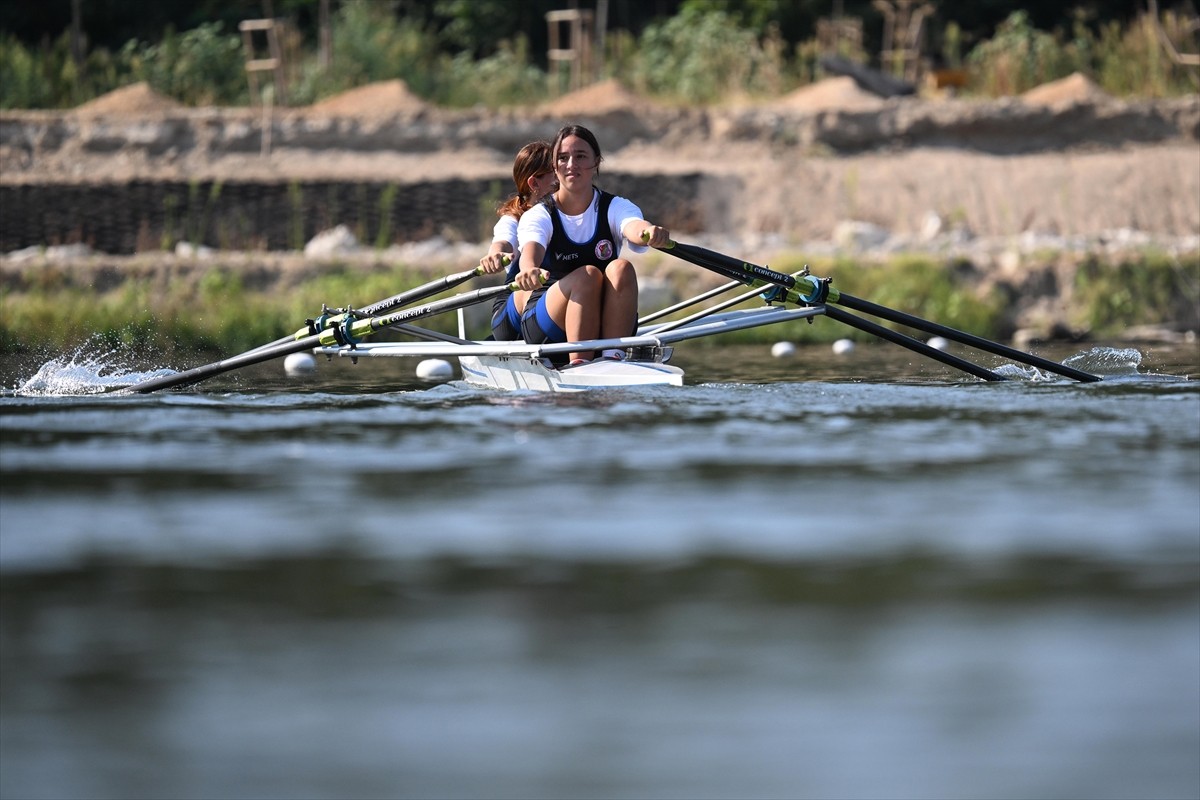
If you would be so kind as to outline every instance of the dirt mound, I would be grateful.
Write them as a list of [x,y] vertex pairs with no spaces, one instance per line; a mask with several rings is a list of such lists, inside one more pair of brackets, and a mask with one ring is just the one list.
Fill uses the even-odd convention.
[[154,91],[145,81],[126,86],[103,95],[77,107],[75,111],[81,114],[117,114],[159,112],[175,110],[184,107],[180,103]]
[[1067,77],[1040,85],[1022,94],[1021,98],[1024,102],[1034,105],[1057,107],[1083,102],[1093,102],[1102,101],[1110,97],[1084,74],[1076,72]]
[[853,78],[845,76],[822,80],[795,90],[772,105],[778,109],[808,111],[843,110],[859,111],[879,108],[885,102],[876,95],[860,88]]
[[615,79],[608,79],[562,96],[541,106],[541,110],[556,115],[589,114],[594,115],[620,111],[646,109],[650,106],[648,102],[627,89]]
[[421,111],[428,107],[424,100],[412,92],[402,80],[396,79],[365,85],[325,99],[309,107],[311,111],[321,114],[333,116],[368,117],[381,117],[400,113]]

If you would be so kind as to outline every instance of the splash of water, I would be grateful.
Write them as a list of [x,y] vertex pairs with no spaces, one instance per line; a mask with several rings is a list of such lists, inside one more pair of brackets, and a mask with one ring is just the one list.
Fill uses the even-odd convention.
[[1005,378],[1018,381],[1038,382],[1063,380],[1057,374],[1044,371],[1036,367],[1021,364],[1007,363],[992,369],[995,373]]
[[164,368],[148,372],[139,372],[126,365],[123,355],[116,350],[92,351],[94,345],[89,343],[82,346],[68,356],[52,358],[41,366],[35,374],[16,387],[13,394],[28,396],[61,396],[99,394],[109,392],[160,376],[174,374],[174,370]]
[[[1081,352],[1062,360],[1063,365],[1109,379],[1115,378],[1144,377],[1139,369],[1142,365],[1143,353],[1132,348],[1094,347],[1089,350]],[[1049,382],[1065,380],[1059,374],[1028,365],[1007,363],[996,368],[996,373],[1006,378],[1033,382]]]
[[1064,364],[1081,370],[1108,377],[1124,377],[1140,375],[1139,369],[1143,359],[1143,354],[1135,348],[1092,347],[1092,349],[1079,353],[1064,360]]

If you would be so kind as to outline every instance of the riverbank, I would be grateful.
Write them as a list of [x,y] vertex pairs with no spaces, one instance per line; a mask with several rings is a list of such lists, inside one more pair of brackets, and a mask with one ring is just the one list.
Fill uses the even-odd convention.
[[[220,355],[243,351],[299,329],[325,305],[361,307],[442,274],[472,267],[483,245],[422,242],[380,251],[367,250],[318,259],[291,253],[238,253],[148,254],[126,257],[94,255],[53,261],[53,252],[0,263],[0,352],[17,353],[48,349],[60,352],[93,340],[165,353]],[[840,290],[986,337],[1023,346],[1050,341],[1193,343],[1200,324],[1197,253],[1163,253],[1121,248],[1106,251],[1008,253],[999,269],[982,266],[960,256],[920,254],[859,256],[815,255],[780,250],[761,262],[786,273],[808,266],[815,275],[832,277]],[[639,259],[642,311],[647,312],[722,284],[725,279],[664,253],[652,252]],[[727,337],[730,341],[771,342],[786,338],[799,342],[828,342],[838,338],[870,338],[836,324],[797,325]],[[476,305],[467,316],[473,335],[487,335],[487,309]],[[451,334],[457,328],[452,314],[429,319],[429,326]],[[478,278],[464,289],[493,283],[495,278]]]
[[[7,253],[0,258],[6,347],[48,327],[17,324],[33,307],[54,313],[53,292],[67,283],[94,304],[115,293],[141,297],[152,286],[190,286],[207,272],[236,274],[236,283],[273,298],[323,274],[346,275],[350,289],[296,313],[312,315],[321,303],[371,303],[363,275],[409,281],[470,267],[484,251],[494,203],[507,191],[512,153],[528,139],[551,135],[565,121],[579,121],[595,129],[604,149],[603,179],[641,204],[648,217],[669,223],[676,237],[769,266],[832,274],[844,289],[857,272],[923,261],[954,277],[955,291],[977,303],[1001,305],[980,333],[1022,339],[1105,336],[1177,338],[1200,329],[1200,97],[1118,101],[1073,78],[1001,101],[873,97],[846,79],[832,79],[768,104],[702,109],[661,108],[606,82],[532,109],[451,111],[424,106],[393,83],[365,87],[311,108],[279,110],[268,118],[251,109],[182,109],[134,86],[71,112],[0,113],[0,190],[8,199],[1,225]],[[669,257],[653,254],[638,260],[647,301],[688,295],[711,277]],[[127,252],[102,252],[92,245],[118,221],[127,227]],[[301,251],[340,225],[351,234],[319,254]],[[1080,265],[1120,280],[1080,284]],[[934,317],[928,298],[913,295],[914,312]],[[284,244],[266,245],[269,230]]]

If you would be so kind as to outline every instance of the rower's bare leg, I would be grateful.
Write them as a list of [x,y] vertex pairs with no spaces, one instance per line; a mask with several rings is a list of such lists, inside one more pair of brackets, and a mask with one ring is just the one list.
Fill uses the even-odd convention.
[[[588,265],[575,270],[554,284],[545,294],[547,310],[551,317],[564,331],[569,341],[580,341],[598,338],[600,324],[599,304],[601,300],[604,275],[598,268]],[[571,359],[590,359],[595,356],[593,350],[570,353]]]
[[638,284],[636,272],[632,263],[624,258],[612,261],[604,271],[602,306],[603,310],[599,333],[601,338],[618,338],[632,335],[636,328],[638,299]]

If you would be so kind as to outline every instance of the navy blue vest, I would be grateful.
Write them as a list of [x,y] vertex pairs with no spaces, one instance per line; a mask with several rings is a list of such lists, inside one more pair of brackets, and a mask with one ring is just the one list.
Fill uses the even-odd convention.
[[548,196],[547,203],[552,221],[553,231],[541,267],[550,273],[550,282],[557,281],[579,267],[591,264],[602,270],[617,257],[617,248],[608,220],[608,214],[613,195],[599,189],[596,227],[591,239],[582,243],[573,242],[565,231],[553,200],[553,195]]

